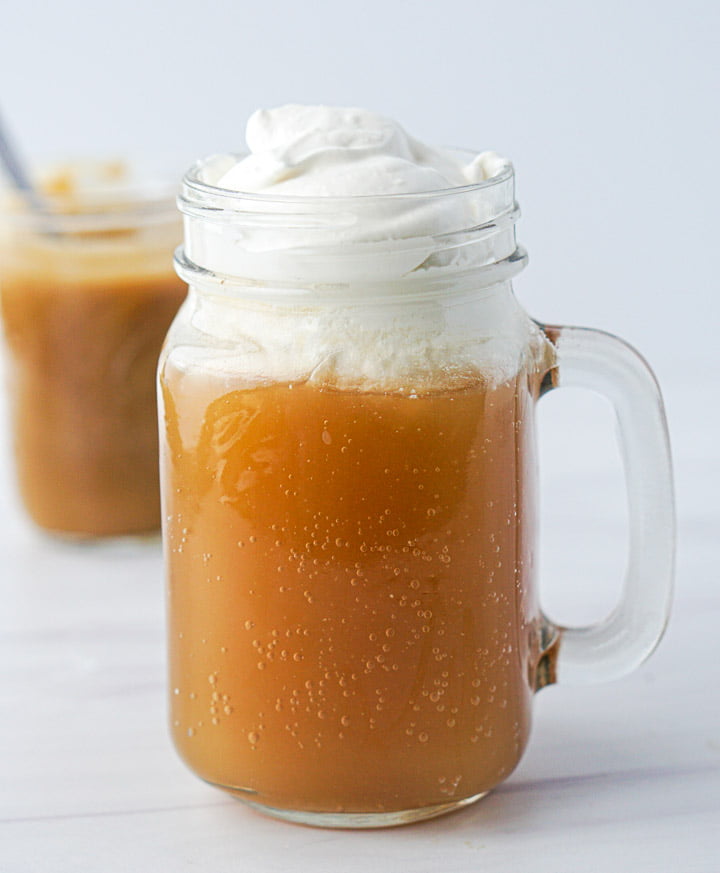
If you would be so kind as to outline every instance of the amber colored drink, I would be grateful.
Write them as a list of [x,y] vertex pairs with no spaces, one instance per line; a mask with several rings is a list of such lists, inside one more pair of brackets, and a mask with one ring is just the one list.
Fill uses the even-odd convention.
[[187,289],[171,270],[172,238],[150,245],[130,231],[74,237],[40,232],[4,242],[0,267],[0,292],[8,356],[10,399],[17,472],[22,499],[30,516],[39,526],[53,532],[91,537],[133,534],[156,530],[160,525],[156,414],[155,373],[163,339]]
[[335,390],[307,384],[282,384],[230,391],[210,376],[186,378],[166,365],[162,381],[167,438],[161,444],[169,587],[172,729],[176,745],[188,765],[206,780],[268,807],[334,812],[388,812],[444,803],[486,792],[509,774],[518,762],[528,737],[530,700],[539,654],[538,612],[532,588],[534,523],[533,440],[530,409],[535,391],[526,374],[493,388],[479,376],[468,386],[442,388],[417,396]]

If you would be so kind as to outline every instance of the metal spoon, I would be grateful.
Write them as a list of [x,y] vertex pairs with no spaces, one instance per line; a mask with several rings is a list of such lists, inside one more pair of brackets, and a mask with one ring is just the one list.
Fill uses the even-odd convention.
[[12,146],[0,116],[0,159],[16,188],[28,206],[35,211],[43,211],[45,204],[44,200],[34,187],[17,152]]

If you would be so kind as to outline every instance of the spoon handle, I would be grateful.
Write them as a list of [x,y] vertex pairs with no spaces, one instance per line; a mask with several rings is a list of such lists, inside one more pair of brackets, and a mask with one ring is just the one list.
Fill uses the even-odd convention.
[[0,161],[4,166],[15,186],[32,208],[42,209],[42,201],[34,187],[16,151],[11,145],[0,116]]

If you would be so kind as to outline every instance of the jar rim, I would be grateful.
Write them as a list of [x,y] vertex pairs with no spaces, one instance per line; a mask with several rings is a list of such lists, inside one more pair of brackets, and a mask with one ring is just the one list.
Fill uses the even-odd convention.
[[[211,162],[230,159],[236,162],[248,156],[241,152],[211,155],[193,163],[184,174],[182,181],[183,194],[191,192],[200,195],[202,199],[216,198],[223,208],[232,211],[231,201],[283,206],[336,207],[350,203],[364,204],[409,202],[416,203],[425,199],[432,200],[455,195],[467,195],[475,192],[486,191],[504,184],[514,179],[514,167],[510,162],[497,174],[485,180],[461,185],[415,192],[401,192],[353,195],[287,195],[240,191],[215,185],[202,179],[200,174]],[[453,153],[471,158],[478,153],[463,149],[451,149]],[[183,212],[183,197],[181,193],[178,203]]]
[[[508,164],[495,177],[471,184],[421,192],[335,196],[280,195],[227,190],[205,181],[208,171],[214,179],[237,161],[232,155],[214,155],[195,163],[186,173],[178,200],[185,227],[184,254],[187,262],[213,275],[279,284],[304,282],[313,285],[368,285],[377,282],[389,283],[418,276],[431,278],[438,269],[447,274],[505,261],[516,251],[515,225],[520,211],[515,199],[513,166]],[[518,260],[510,258],[514,268]]]
[[[498,261],[480,266],[472,266],[449,273],[439,272],[430,276],[413,274],[391,282],[378,280],[362,282],[362,295],[357,298],[356,303],[363,306],[410,301],[416,303],[450,295],[469,294],[475,298],[491,289],[505,284],[524,269],[528,261],[527,251],[519,244],[510,254]],[[229,298],[253,299],[260,302],[287,303],[295,305],[321,305],[342,302],[346,305],[352,301],[346,296],[353,284],[336,280],[312,284],[292,278],[285,280],[260,280],[211,270],[196,263],[188,257],[185,247],[181,245],[176,248],[173,261],[176,274],[192,288]]]
[[23,230],[46,232],[59,235],[68,235],[91,231],[113,230],[167,223],[178,220],[176,199],[178,184],[151,180],[145,181],[135,180],[126,184],[103,187],[99,186],[80,192],[75,197],[57,196],[47,197],[39,207],[32,207],[23,201],[16,192],[5,189],[0,217],[2,223]]

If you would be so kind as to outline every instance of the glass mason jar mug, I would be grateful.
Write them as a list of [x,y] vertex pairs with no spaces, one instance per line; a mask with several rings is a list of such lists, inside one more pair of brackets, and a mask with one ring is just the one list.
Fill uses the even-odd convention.
[[[528,741],[532,694],[552,681],[592,682],[612,678],[637,666],[653,650],[667,620],[673,561],[672,482],[666,429],[658,388],[642,359],[622,341],[599,331],[537,325],[513,297],[511,279],[526,263],[515,241],[514,181],[511,167],[487,182],[432,193],[341,198],[295,198],[237,194],[203,183],[200,164],[186,176],[180,202],[185,218],[185,245],[175,263],[191,291],[170,332],[160,364],[162,518],[168,571],[172,732],[180,755],[199,776],[274,816],[312,824],[351,827],[399,824],[437,815],[479,799],[513,771]],[[553,626],[539,609],[535,578],[537,500],[534,409],[538,396],[559,384],[580,384],[608,395],[618,416],[629,491],[631,544],[625,594],[610,619],[590,627],[566,629]]]

